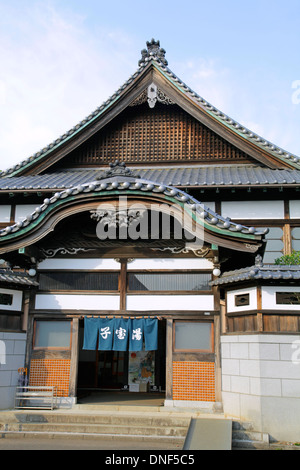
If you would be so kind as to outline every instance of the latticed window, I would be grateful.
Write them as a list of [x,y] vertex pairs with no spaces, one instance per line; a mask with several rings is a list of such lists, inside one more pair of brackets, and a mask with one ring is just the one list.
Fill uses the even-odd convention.
[[150,109],[148,105],[142,105],[131,108],[122,113],[110,124],[100,131],[86,143],[82,145],[69,156],[68,163],[74,165],[97,165],[119,159],[125,162],[144,163],[154,162],[207,161],[225,161],[248,160],[249,158],[246,154],[227,142],[187,113],[175,105],[166,106],[157,104],[155,109]]

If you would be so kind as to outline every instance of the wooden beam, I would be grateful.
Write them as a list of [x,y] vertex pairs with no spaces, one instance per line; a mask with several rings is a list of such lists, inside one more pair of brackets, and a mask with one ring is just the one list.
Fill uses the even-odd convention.
[[173,398],[173,319],[167,319],[166,322],[166,399],[172,400]]

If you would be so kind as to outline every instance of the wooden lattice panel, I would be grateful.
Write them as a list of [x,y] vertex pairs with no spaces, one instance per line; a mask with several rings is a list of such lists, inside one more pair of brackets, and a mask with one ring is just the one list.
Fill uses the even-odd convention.
[[65,164],[73,166],[96,166],[110,162],[116,159],[131,163],[168,162],[206,162],[251,160],[246,154],[232,145],[175,105],[165,105],[157,104],[153,110],[146,104],[138,106],[130,107],[88,141],[70,154]]

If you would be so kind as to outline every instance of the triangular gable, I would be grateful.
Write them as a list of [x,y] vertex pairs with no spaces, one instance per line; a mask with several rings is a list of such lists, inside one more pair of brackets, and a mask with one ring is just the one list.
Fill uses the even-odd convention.
[[7,171],[2,172],[0,176],[16,176],[42,173],[85,143],[122,113],[126,109],[145,100],[153,110],[158,102],[166,101],[170,104],[175,104],[221,139],[261,165],[271,168],[300,169],[299,158],[287,152],[252,132],[217,109],[198,95],[185,84],[168,68],[164,50],[160,48],[159,41],[152,40],[147,46],[147,50],[143,50],[138,70],[104,103],[85,119],[45,148]]

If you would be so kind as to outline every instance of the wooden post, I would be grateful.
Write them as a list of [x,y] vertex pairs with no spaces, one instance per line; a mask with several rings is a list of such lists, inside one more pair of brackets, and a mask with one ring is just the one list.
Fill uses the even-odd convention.
[[220,342],[220,316],[216,315],[214,317],[214,339],[215,345],[214,343],[215,357],[215,397],[217,402],[221,402],[222,401],[221,390],[221,385],[222,381],[221,376],[221,365]]
[[78,371],[79,341],[79,318],[73,318],[72,323],[72,332],[71,359],[70,370],[69,393],[69,397],[76,397],[77,381]]
[[22,328],[22,330],[27,332],[28,326],[29,311],[30,303],[30,292],[28,291],[24,291],[23,296],[24,294],[23,309]]
[[173,352],[173,320],[171,319],[167,319],[166,322],[166,395],[165,399],[172,400],[173,398],[173,366],[172,368],[173,362],[172,354]]
[[261,290],[261,286],[257,286],[257,330],[258,332],[262,332],[263,330],[263,315],[261,311],[262,309],[262,301]]
[[120,292],[120,310],[122,311],[126,310],[126,290],[127,270],[127,260],[121,259],[120,278],[119,290]]

